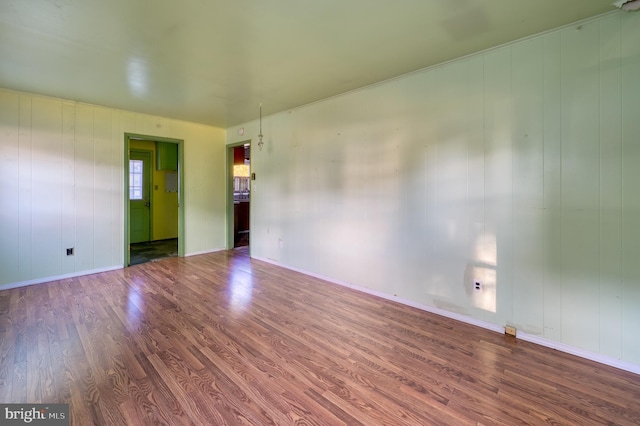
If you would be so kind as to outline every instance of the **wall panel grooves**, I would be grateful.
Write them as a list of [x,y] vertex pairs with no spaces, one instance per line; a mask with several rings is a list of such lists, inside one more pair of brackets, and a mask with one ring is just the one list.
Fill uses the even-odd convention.
[[[202,125],[177,121],[37,95],[0,89],[0,179],[0,207],[2,222],[0,226],[0,288],[40,282],[46,279],[81,274],[86,271],[105,270],[124,265],[124,136],[126,132],[185,140],[185,164],[195,165],[185,170],[185,182],[189,192],[185,198],[185,213],[191,226],[184,237],[186,253],[218,250],[225,245],[224,190],[225,163],[224,130]],[[66,247],[74,249],[74,256],[66,256]]]
[[[619,12],[593,19],[296,109],[264,118],[270,129],[270,148],[259,153],[256,171],[265,177],[252,199],[255,212],[270,212],[252,224],[252,255],[316,274],[502,326],[509,324],[528,334],[640,365],[640,229],[640,120],[636,119],[640,106],[640,14]],[[286,211],[293,198],[299,204],[313,205],[331,220],[307,224],[309,239],[287,231],[303,227],[302,220]],[[397,170],[397,174],[365,178],[367,196],[355,200],[339,188],[352,186],[363,177],[351,172],[354,163],[362,169]],[[283,190],[305,168],[337,179],[309,181],[310,189]],[[311,154],[303,165],[289,161],[287,147],[302,144]],[[414,129],[420,129],[423,162],[409,161],[418,151],[409,141]],[[415,191],[402,185],[415,173],[425,177],[425,188]],[[420,268],[415,265],[413,247],[425,247]],[[356,230],[365,230],[366,239],[354,242],[349,235]],[[349,257],[324,248],[350,246]],[[373,156],[392,143],[395,155]],[[470,289],[476,279],[486,285],[481,293]],[[384,188],[399,188],[398,197],[388,198]],[[354,145],[362,155],[340,157]],[[424,219],[411,214],[425,205]],[[242,124],[251,136],[256,122]],[[395,237],[386,238],[395,230],[406,231]],[[236,142],[231,128],[228,143]],[[361,212],[370,212],[363,224]],[[341,138],[322,137],[339,133]]]

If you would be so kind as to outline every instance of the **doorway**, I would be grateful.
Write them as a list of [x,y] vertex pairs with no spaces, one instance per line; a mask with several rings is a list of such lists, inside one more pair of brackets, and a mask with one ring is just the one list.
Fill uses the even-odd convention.
[[227,155],[228,171],[228,209],[227,213],[228,221],[228,231],[227,248],[243,248],[248,249],[250,242],[250,235],[251,189],[251,146],[249,141],[228,146]]
[[183,186],[183,141],[180,140],[133,134],[125,134],[125,222],[124,231],[125,235],[124,265],[128,266],[173,256],[184,256],[184,242],[183,233],[184,227]]

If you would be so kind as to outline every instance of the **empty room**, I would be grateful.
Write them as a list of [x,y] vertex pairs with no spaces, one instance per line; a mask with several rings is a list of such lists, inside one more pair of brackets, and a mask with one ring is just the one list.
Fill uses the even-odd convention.
[[336,1],[153,1],[5,0],[0,5],[0,424],[108,425],[638,425],[640,419],[640,0]]

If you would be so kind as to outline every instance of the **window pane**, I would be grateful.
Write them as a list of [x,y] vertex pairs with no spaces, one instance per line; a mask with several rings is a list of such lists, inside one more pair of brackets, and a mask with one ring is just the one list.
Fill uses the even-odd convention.
[[143,178],[142,174],[143,168],[143,161],[139,160],[130,160],[130,174],[129,179],[130,189],[130,200],[141,200],[143,196],[143,190],[142,186]]

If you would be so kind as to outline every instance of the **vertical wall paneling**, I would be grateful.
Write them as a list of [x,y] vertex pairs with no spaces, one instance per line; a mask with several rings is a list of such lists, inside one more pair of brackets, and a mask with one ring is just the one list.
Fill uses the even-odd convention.
[[225,234],[225,210],[224,195],[226,187],[224,176],[225,141],[226,135],[225,130],[204,126],[198,126],[199,133],[196,137],[203,140],[203,146],[208,148],[207,153],[209,159],[211,160],[209,166],[199,170],[201,179],[205,179],[208,183],[203,194],[203,199],[207,201],[208,205],[207,216],[205,220],[208,225],[206,235],[207,238],[205,248],[209,248],[209,250],[218,250],[224,248]]
[[20,281],[31,279],[33,277],[32,272],[32,189],[33,185],[32,178],[32,97],[25,95],[21,95],[20,98],[19,114],[20,118],[19,127],[19,146],[20,144],[19,161],[18,189],[19,195],[18,201],[19,209],[18,227],[19,229],[19,243],[18,247],[19,257],[19,277]]
[[[130,259],[129,256],[129,211],[128,194],[126,194],[128,181],[128,175],[126,178],[123,172],[121,187],[125,193],[122,198],[123,199],[120,210],[124,222],[121,228],[122,240],[122,249],[123,251],[120,258],[125,266],[127,265]],[[129,129],[135,129],[135,113],[122,111],[118,115],[117,126],[115,131],[119,134],[125,135]],[[123,135],[123,146],[124,148],[122,162],[123,171],[128,169],[130,142],[127,135],[126,143]]]
[[640,191],[638,187],[640,180],[640,121],[637,116],[640,109],[640,42],[640,13],[623,14],[622,22],[622,78],[621,89],[623,94],[622,105],[622,182],[623,218],[622,229],[623,241],[622,245],[623,281],[622,302],[622,334],[623,338],[622,353],[623,359],[640,364],[640,261]]
[[[427,126],[424,114],[426,99],[426,82],[423,74],[416,74],[402,80],[402,93],[403,99],[397,124],[393,132],[397,134],[398,150],[398,168],[401,178],[399,184],[398,208],[401,213],[396,230],[392,231],[398,244],[406,247],[407,253],[402,262],[398,264],[396,292],[399,297],[411,300],[423,300],[423,287],[414,283],[422,283],[426,275],[426,270],[424,262],[424,253],[426,249],[427,231],[424,221],[426,210],[426,200],[422,195],[426,191],[424,175],[424,149]],[[362,194],[364,190],[364,182],[358,178],[358,194]],[[414,127],[414,122],[420,124]],[[420,236],[415,239],[414,235]]]
[[[376,207],[373,211],[367,212],[368,216],[373,216],[376,223],[386,215],[386,210],[380,207],[384,194],[384,185],[379,177],[389,171],[389,159],[381,157],[387,146],[385,122],[372,124],[368,135],[363,122],[349,123],[346,119],[346,113],[356,106],[354,99],[339,99],[337,109],[327,112],[333,125],[326,130],[326,141],[331,150],[322,150],[324,178],[328,186],[327,196],[334,207],[330,210],[328,220],[325,225],[330,237],[326,244],[330,259],[330,272],[332,276],[344,276],[348,280],[353,280],[353,277],[344,275],[348,263],[344,260],[356,260],[352,245],[346,241],[354,228],[349,226],[350,218],[357,214],[356,203],[349,202],[354,180],[349,168],[346,154],[348,145],[364,138],[369,139],[368,150],[368,166],[376,169],[368,178],[372,198]],[[391,223],[376,231],[379,238],[369,239],[368,250],[371,258],[377,259]],[[368,274],[364,286],[379,290],[385,265],[375,263]],[[372,90],[366,90],[361,94],[364,98],[362,103],[373,104]],[[354,137],[349,141],[343,136],[351,123]],[[287,224],[278,219],[278,231],[281,236]],[[283,161],[281,165],[286,167],[288,152],[282,152],[279,156]],[[379,106],[375,103],[367,108],[369,113],[377,111]],[[279,206],[286,216],[287,202]],[[284,251],[290,251],[288,246]],[[391,290],[395,284],[390,284]],[[283,173],[279,176],[282,180]]]
[[[484,124],[484,59],[480,56],[475,56],[467,59],[467,80],[468,102],[466,110],[468,131],[468,152],[467,159],[468,167],[467,178],[469,235],[468,244],[468,261],[464,279],[464,289],[471,299],[471,305],[477,308],[476,315],[481,319],[489,321],[495,313],[496,307],[496,269],[495,240],[492,235],[487,235],[485,228],[485,157]],[[474,288],[476,280],[482,284],[482,291],[478,292]]]
[[[307,245],[310,218],[311,204],[307,197],[307,188],[311,182],[307,174],[307,158],[306,139],[303,125],[295,125],[291,111],[282,117],[284,122],[280,127],[287,133],[285,137],[290,141],[288,148],[289,152],[289,181],[291,197],[288,214],[294,217],[306,217],[306,221],[291,221],[293,226],[288,229],[287,241],[297,247]],[[251,147],[251,164],[252,170],[261,153],[256,140]],[[306,270],[314,269],[312,257],[306,256],[298,256],[301,267]],[[251,208],[251,220],[262,210],[256,209],[252,199]],[[257,182],[253,181],[253,186]]]
[[[209,154],[204,155],[207,150],[199,150],[195,151],[185,151],[185,160],[185,197],[190,197],[201,198],[204,196],[203,192],[207,182],[198,179],[198,175],[203,167],[207,167]],[[205,225],[205,218],[207,214],[207,206],[204,205],[199,208],[189,208],[185,209],[186,218],[185,222],[187,235],[191,235],[196,231],[191,224],[199,223]],[[199,252],[203,251],[206,246],[204,241],[205,233],[201,234],[197,234],[187,238],[187,251]],[[189,138],[188,134],[185,139]]]
[[544,40],[539,37],[518,44],[512,47],[512,162],[513,186],[512,190],[513,256],[513,313],[512,322],[518,328],[540,336],[543,332],[543,320],[540,308],[543,304],[544,263],[543,254],[538,248],[544,246],[544,197],[543,92]]
[[32,274],[36,277],[44,277],[58,274],[61,268],[62,251],[59,243],[61,239],[62,207],[62,106],[59,101],[45,98],[37,98],[32,101],[32,118],[31,127],[39,130],[32,135],[32,166],[31,179],[32,185],[31,216]]
[[124,247],[119,235],[122,235],[125,224],[124,213],[124,197],[121,195],[124,187],[124,175],[122,171],[125,166],[125,162],[123,150],[124,134],[121,122],[122,112],[113,109],[111,117],[111,133],[110,138],[112,149],[112,162],[110,175],[112,180],[113,199],[109,206],[110,216],[113,222],[111,239],[113,246],[111,264],[123,264],[124,252]]
[[[1,168],[0,200],[2,211],[0,247],[1,262],[0,287],[18,285],[119,267],[123,265],[125,232],[124,205],[125,195],[123,146],[125,133],[154,135],[163,138],[182,138],[187,168],[183,207],[192,226],[188,227],[181,244],[186,245],[186,253],[218,250],[224,247],[225,224],[224,181],[224,130],[198,124],[177,121],[37,95],[0,89],[0,162]],[[72,256],[66,256],[66,248],[75,248]]]
[[621,55],[621,15],[614,15],[600,22],[600,64],[599,68],[600,88],[600,203],[600,287],[599,307],[600,351],[606,355],[617,358],[622,357],[622,331],[620,326],[622,317],[622,145],[622,78]]
[[[437,265],[437,228],[436,223],[438,215],[437,201],[438,187],[438,172],[437,168],[438,158],[438,147],[436,141],[436,122],[437,102],[433,96],[425,96],[426,100],[424,112],[424,119],[428,124],[424,136],[424,168],[425,190],[419,197],[424,198],[425,208],[425,216],[423,224],[424,229],[425,249],[424,253],[425,275],[423,283],[424,299],[419,299],[434,305],[432,298],[440,293],[440,288],[445,286],[445,278],[439,271]],[[436,86],[436,77],[440,67],[436,67],[424,76],[426,93],[431,94]]]
[[[331,249],[337,235],[331,226],[336,210],[339,206],[332,202],[336,188],[335,182],[340,178],[331,161],[331,156],[335,154],[335,146],[331,144],[332,136],[338,133],[333,110],[320,106],[315,112],[317,116],[308,118],[305,136],[308,142],[307,153],[307,179],[308,187],[303,195],[310,206],[310,217],[308,221],[310,228],[310,243],[315,245],[313,259],[318,271],[330,272],[334,261],[334,254]],[[281,222],[277,213],[278,203],[271,203],[267,200],[285,196],[281,191],[273,192],[278,187],[279,175],[283,170],[276,173],[270,173],[273,162],[272,158],[278,154],[279,138],[267,138],[262,153],[258,152],[261,162],[256,165],[267,164],[270,169],[257,169],[258,177],[257,205],[260,216],[264,215],[266,227],[265,232],[258,231],[260,235],[264,235],[264,249],[262,253],[270,259],[280,259],[281,251],[289,248],[290,244],[286,241],[282,241],[282,250],[279,246]],[[365,161],[370,151],[362,150],[360,161]],[[276,167],[287,167],[283,162],[277,162]],[[324,126],[320,126],[315,122],[319,117]],[[272,119],[265,119],[264,124],[269,123],[269,129]],[[367,181],[368,187],[371,188],[373,182]],[[264,201],[260,203],[259,197],[264,197]],[[312,256],[308,251],[304,256]],[[256,243],[260,244],[260,237]],[[295,246],[293,250],[300,250]],[[365,221],[362,226],[367,226]]]
[[485,120],[485,200],[485,247],[488,257],[495,258],[496,315],[494,320],[501,324],[510,323],[513,317],[512,290],[513,277],[512,210],[512,188],[513,182],[512,159],[512,117],[513,109],[511,93],[511,49],[500,49],[488,53],[484,56]]
[[10,282],[19,280],[19,267],[20,259],[19,244],[20,230],[16,225],[20,220],[20,199],[19,186],[13,183],[19,180],[20,172],[20,138],[19,134],[20,112],[20,95],[13,93],[0,92],[0,147],[0,236],[7,243],[0,245],[0,270],[4,280]]
[[[283,174],[289,174],[289,168],[285,158],[286,149],[273,141],[280,140],[280,126],[275,125],[273,119],[269,120],[264,120],[262,125],[264,137],[263,142],[265,143],[262,152],[266,157],[280,160],[277,173],[269,176],[261,174],[258,183],[263,192],[268,188],[273,187],[284,189],[282,183],[286,178]],[[285,204],[281,203],[269,203],[265,205],[266,209],[259,214],[264,213],[267,224],[267,239],[265,246],[270,255],[270,259],[281,259],[284,250],[278,245],[282,240],[282,245],[287,248],[291,245],[292,241],[284,241],[283,233],[279,223],[275,218],[282,217],[286,219]],[[283,201],[287,201],[283,196]]]
[[[265,224],[264,207],[259,205],[267,200],[255,196],[262,191],[262,175],[257,172],[257,179],[251,181],[251,194],[250,217],[251,228],[250,231],[250,249],[252,254],[255,250],[257,244],[266,244],[266,240],[263,235],[258,239],[258,232],[264,232],[268,228]],[[255,172],[260,170],[260,165],[264,160],[264,155],[258,147],[258,138],[251,138],[251,172]],[[246,135],[252,134],[256,135],[260,132],[251,132],[252,128],[258,129],[258,121],[246,124],[247,128]],[[303,178],[304,175],[300,175],[300,179],[304,179],[304,184],[307,188],[312,183]],[[244,142],[250,137],[245,135],[240,142]],[[303,196],[304,192],[300,191],[298,196]],[[301,217],[308,217],[308,214],[305,214]],[[263,254],[264,252],[264,247],[261,247]],[[258,215],[254,212],[260,212]]]
[[[299,167],[304,167],[305,163],[299,164],[295,156],[299,152],[291,142],[288,145],[278,144],[277,148],[283,150],[278,156],[282,162],[281,173],[278,175],[279,185],[287,195],[287,198],[281,203],[274,207],[278,208],[278,217],[282,217],[289,222],[289,217],[295,215],[296,207],[295,186],[301,184],[296,179]],[[283,248],[278,247],[278,256],[286,262],[293,260],[293,258],[301,259],[306,257],[289,248],[300,246],[299,240],[303,237],[299,234],[300,229],[293,227],[288,227],[283,229],[279,229],[277,233],[283,242]],[[284,139],[292,141],[292,129],[289,123],[289,114],[283,114],[277,117],[274,117],[269,121],[268,128],[271,129],[271,137],[267,140],[274,144],[274,140]],[[295,223],[292,219],[290,222]],[[336,255],[340,255],[337,251]]]
[[115,179],[114,170],[121,170],[117,165],[117,152],[121,151],[120,144],[116,147],[112,137],[112,111],[108,109],[95,107],[94,112],[93,139],[94,153],[93,223],[94,237],[93,243],[94,263],[92,268],[102,268],[117,263],[114,254],[118,251],[115,238],[119,233],[115,227],[117,222],[112,214],[110,206],[117,203],[120,192],[119,182]]
[[599,65],[599,26],[596,21],[562,31],[562,195],[562,252],[563,304],[562,308],[563,334],[566,343],[576,347],[597,352],[599,348],[599,340],[596,332],[599,326],[599,272],[600,254],[599,249],[600,227],[600,154]]
[[544,203],[543,244],[540,249],[544,258],[543,279],[543,337],[562,342],[562,265],[561,261],[562,243],[561,233],[562,225],[562,187],[561,183],[562,165],[562,116],[561,112],[562,98],[561,68],[562,64],[561,47],[561,32],[553,32],[543,37],[544,48],[543,67],[543,122],[544,178],[543,191]]
[[[264,118],[265,123],[277,123],[273,136],[254,162],[258,188],[251,196],[258,216],[252,223],[252,255],[300,269],[499,325],[514,324],[519,331],[606,356],[640,364],[640,191],[640,153],[638,112],[640,108],[640,14],[619,12],[606,15],[289,111]],[[246,123],[247,134],[257,134],[257,122]],[[304,188],[290,182],[305,175]],[[481,291],[470,289],[476,279],[484,285]],[[228,143],[240,142],[230,131]],[[278,237],[284,235],[284,247],[278,248]],[[302,134],[305,149],[297,152]],[[304,157],[304,167],[294,163]]]
[[131,129],[137,129],[135,125],[136,119],[137,114],[130,112],[126,111],[122,111],[118,113],[120,125],[119,131],[122,135]]
[[467,132],[468,120],[466,112],[468,103],[467,72],[468,64],[465,60],[443,65],[441,72],[437,73],[436,85],[433,90],[437,104],[434,120],[437,149],[437,218],[438,235],[437,244],[438,268],[443,275],[449,277],[439,289],[440,296],[445,298],[450,305],[458,305],[461,311],[466,312],[472,304],[467,291],[466,272],[468,265],[469,232],[468,185],[468,136]]
[[62,193],[61,242],[59,249],[62,254],[62,263],[61,274],[68,274],[72,273],[76,270],[75,261],[75,255],[66,256],[66,248],[74,248],[76,239],[75,198],[75,105],[71,102],[65,101],[62,105]]
[[225,246],[225,199],[224,194],[225,188],[224,169],[225,148],[223,143],[225,135],[223,130],[200,125],[178,126],[174,122],[173,131],[177,131],[181,127],[184,141],[185,221],[185,249],[187,253],[197,253],[220,249]]
[[75,255],[76,267],[80,270],[90,270],[94,268],[94,248],[96,243],[94,233],[95,195],[98,185],[95,180],[95,166],[94,125],[94,107],[80,104],[76,108],[76,127],[75,170],[76,230],[76,242]]
[[[397,246],[405,228],[405,207],[402,202],[404,190],[403,180],[409,169],[403,167],[400,155],[401,147],[407,150],[411,144],[400,136],[399,128],[403,127],[403,107],[411,103],[405,80],[398,80],[386,85],[371,88],[362,92],[367,97],[360,102],[369,106],[367,110],[369,124],[359,122],[356,128],[357,134],[349,130],[349,121],[345,120],[346,114],[342,113],[336,119],[341,129],[336,139],[340,145],[340,168],[345,179],[335,181],[335,185],[342,190],[336,193],[335,204],[340,205],[342,199],[353,199],[358,189],[358,177],[349,160],[355,151],[352,145],[354,141],[370,154],[367,167],[370,171],[366,181],[370,183],[372,191],[371,195],[376,205],[375,210],[366,212],[366,218],[377,224],[384,223],[383,227],[376,227],[371,234],[362,236],[369,240],[369,252],[372,257],[380,260],[370,272],[366,285],[377,290],[381,290],[391,283],[390,290],[397,294],[402,285],[397,282],[406,259],[399,262],[389,263],[382,261],[389,247]],[[351,203],[350,208],[342,210],[335,225],[349,223],[351,218],[360,214],[362,205],[359,199],[357,203]],[[346,97],[340,101],[345,112],[358,106],[353,101],[359,97]],[[355,244],[351,244],[350,255],[363,268],[363,258],[358,258]],[[357,233],[358,226],[351,225],[346,231],[351,235]],[[335,270],[342,270],[346,267],[341,261],[334,265]],[[366,145],[362,146],[362,141],[366,141]]]

